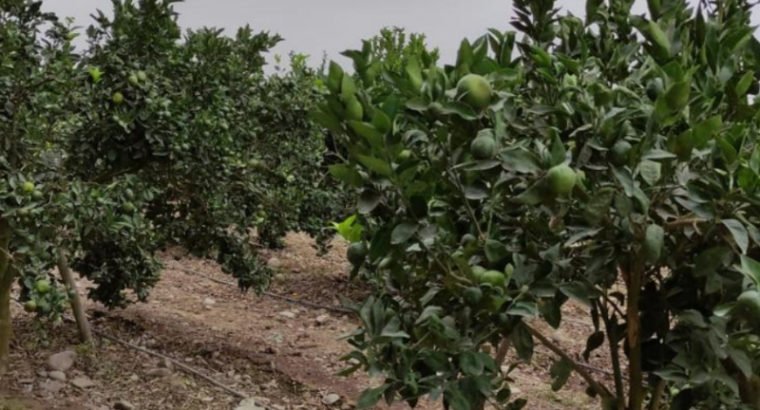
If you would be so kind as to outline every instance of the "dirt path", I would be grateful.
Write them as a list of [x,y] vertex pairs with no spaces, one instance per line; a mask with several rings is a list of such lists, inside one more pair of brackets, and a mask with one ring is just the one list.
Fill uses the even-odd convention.
[[[148,303],[134,305],[125,310],[108,312],[92,304],[88,306],[96,328],[141,346],[156,350],[196,368],[254,399],[259,406],[272,410],[352,408],[351,404],[370,381],[362,374],[344,378],[335,375],[343,367],[339,359],[349,351],[349,346],[339,338],[355,329],[356,324],[351,317],[330,311],[298,306],[276,299],[241,293],[236,287],[221,283],[231,281],[214,264],[187,257],[175,251],[163,255],[167,266],[162,279],[152,293]],[[23,341],[36,339],[34,326],[27,316],[17,311],[16,318],[18,333],[10,391],[15,397],[38,398],[46,408],[106,410],[113,407],[117,401],[126,400],[137,409],[234,409],[241,400],[195,377],[188,376],[159,359],[106,342],[95,350],[72,346],[76,341],[75,328],[67,325],[53,331],[43,345]],[[326,306],[339,306],[339,296],[358,299],[364,294],[362,288],[348,281],[343,256],[346,248],[339,244],[326,256],[317,256],[309,239],[301,235],[288,235],[285,250],[270,253],[270,263],[279,273],[271,291]],[[553,357],[538,346],[533,366],[521,366],[513,373],[515,396],[529,398],[529,409],[596,409],[598,405],[584,394],[584,386],[574,376],[565,390],[554,393],[546,385],[546,377]],[[85,376],[96,384],[81,390],[66,382],[51,389],[49,376],[41,376],[48,355],[68,348],[78,351],[77,362],[67,377]],[[586,323],[575,320],[557,332],[547,331],[552,340],[581,352],[586,342],[577,335],[587,333]],[[427,403],[420,407],[425,410],[440,409],[438,403]]]

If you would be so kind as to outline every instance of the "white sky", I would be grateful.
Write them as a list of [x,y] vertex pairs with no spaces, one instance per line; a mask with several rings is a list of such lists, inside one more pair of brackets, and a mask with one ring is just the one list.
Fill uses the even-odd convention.
[[[399,26],[413,32],[426,33],[429,45],[440,47],[443,63],[454,60],[459,43],[463,37],[475,38],[485,33],[488,28],[508,29],[511,16],[512,2],[505,0],[186,0],[176,5],[180,24],[187,28],[210,26],[220,27],[232,30],[247,23],[257,30],[267,30],[281,35],[285,40],[274,51],[284,55],[293,50],[308,54],[312,57],[312,63],[318,64],[324,52],[332,59],[340,59],[339,53],[347,49],[360,47],[362,39],[370,37],[386,26]],[[86,26],[92,22],[88,15],[99,8],[106,12],[111,10],[111,0],[44,0],[44,8],[55,12],[60,16],[75,17],[77,25]],[[585,0],[558,0],[557,4],[576,15],[583,16],[585,7]],[[646,8],[644,0],[638,0],[633,12],[644,13]],[[760,10],[756,10],[754,22],[760,22]]]

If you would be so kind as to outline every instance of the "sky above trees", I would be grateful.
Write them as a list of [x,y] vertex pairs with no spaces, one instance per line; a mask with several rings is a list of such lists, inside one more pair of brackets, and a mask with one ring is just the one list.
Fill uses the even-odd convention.
[[[186,0],[175,7],[180,14],[180,23],[187,28],[214,26],[232,30],[242,25],[249,24],[256,30],[266,30],[278,33],[286,39],[274,51],[285,56],[292,50],[310,55],[312,64],[318,64],[324,54],[332,59],[339,58],[340,51],[361,46],[361,39],[370,37],[386,26],[404,27],[409,31],[426,33],[430,45],[441,48],[442,61],[449,62],[455,57],[459,42],[465,37],[472,38],[480,36],[490,27],[507,29],[512,15],[512,1],[496,0],[372,0],[321,0],[317,1],[289,0]],[[59,15],[73,17],[77,25],[85,26],[90,23],[89,15],[98,8],[107,11],[111,8],[111,0],[45,0],[45,7]],[[576,15],[584,15],[585,0],[561,0],[556,3]],[[645,1],[637,1],[633,12],[642,13],[646,10]],[[760,23],[760,13],[755,12],[755,21]]]

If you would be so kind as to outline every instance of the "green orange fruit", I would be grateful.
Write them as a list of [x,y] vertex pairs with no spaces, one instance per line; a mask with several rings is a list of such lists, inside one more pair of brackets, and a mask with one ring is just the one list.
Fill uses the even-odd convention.
[[481,289],[477,286],[473,286],[466,289],[463,293],[463,297],[466,303],[473,305],[477,305],[481,301],[483,297],[483,293]]
[[737,300],[734,310],[734,315],[746,320],[754,323],[758,326],[760,326],[760,292],[756,290],[747,290],[742,293]]
[[34,193],[35,189],[36,188],[34,183],[30,181],[24,181],[26,182],[22,183],[21,188],[22,192],[27,195],[31,195]]
[[347,258],[352,265],[356,266],[360,266],[364,261],[367,255],[368,251],[366,244],[363,242],[352,243],[348,248],[347,253]]
[[30,300],[25,303],[24,304],[24,310],[27,312],[31,313],[36,312],[38,307],[36,302],[34,300]]
[[564,163],[553,167],[548,171],[547,175],[548,185],[551,192],[558,196],[564,196],[569,194],[575,186],[577,177],[575,171]]
[[50,291],[51,287],[51,285],[49,281],[45,279],[39,279],[35,284],[35,288],[37,292],[41,294],[45,294]]
[[488,270],[483,273],[479,278],[480,282],[485,284],[486,283],[499,287],[504,286],[505,282],[505,275],[501,272],[493,270]]
[[113,103],[118,105],[123,103],[124,101],[124,95],[120,92],[115,92],[114,94],[113,92],[112,99]]
[[475,74],[467,74],[458,81],[457,88],[457,96],[463,101],[474,108],[481,110],[489,106],[492,100],[493,90],[490,83],[485,77]]
[[470,148],[471,153],[475,159],[480,160],[484,160],[493,158],[496,152],[496,141],[492,136],[488,135],[480,135],[475,138],[472,142]]
[[629,159],[632,146],[628,141],[624,140],[618,140],[613,146],[611,150],[611,159],[613,164],[620,166],[627,164]]

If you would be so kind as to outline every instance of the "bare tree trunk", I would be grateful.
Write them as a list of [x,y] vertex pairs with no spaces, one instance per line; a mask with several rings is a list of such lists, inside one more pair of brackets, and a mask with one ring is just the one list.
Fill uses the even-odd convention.
[[644,271],[644,267],[640,255],[635,255],[628,272],[629,279],[627,293],[628,293],[627,308],[627,340],[629,348],[629,403],[628,410],[642,410],[644,398],[642,363],[642,350],[640,334],[641,325],[639,311],[639,303]]
[[92,335],[90,326],[79,294],[77,290],[75,281],[69,267],[65,251],[59,247],[58,252],[58,259],[57,263],[60,274],[69,292],[71,299],[71,305],[79,331],[82,343],[92,344]]
[[13,274],[14,270],[10,268],[11,260],[8,248],[11,234],[10,227],[6,220],[0,219],[0,376],[7,370],[10,352],[10,343],[12,336],[12,325],[10,307],[11,297],[11,289],[13,281]]

